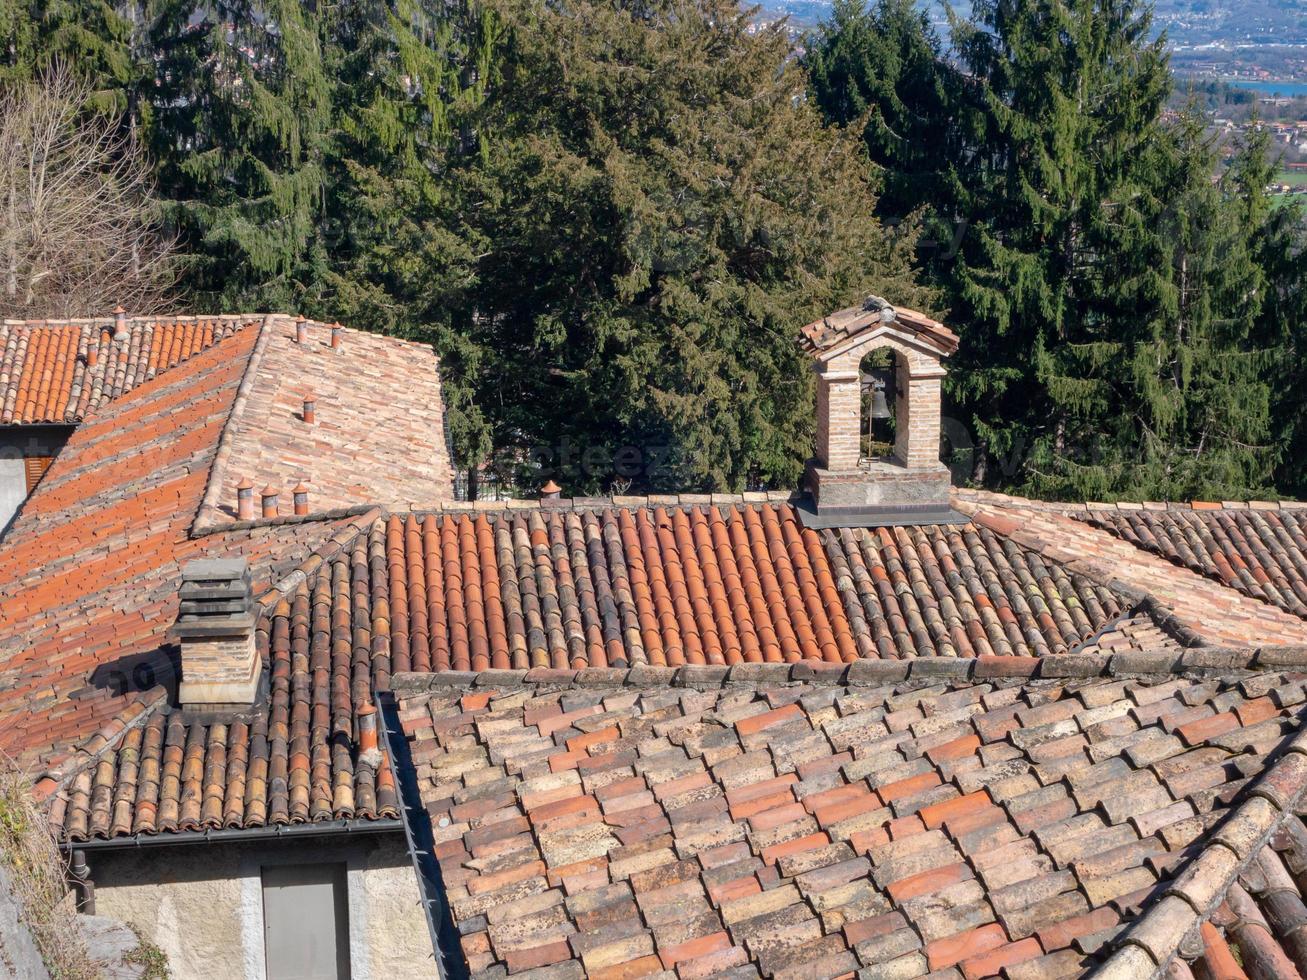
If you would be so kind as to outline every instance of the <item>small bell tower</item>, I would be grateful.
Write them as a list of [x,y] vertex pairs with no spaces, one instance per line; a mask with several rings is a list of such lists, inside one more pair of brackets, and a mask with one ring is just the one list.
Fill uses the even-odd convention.
[[[959,339],[944,325],[916,311],[893,307],[880,297],[869,297],[862,305],[835,313],[803,328],[799,343],[813,359],[817,379],[815,456],[808,464],[805,482],[812,498],[810,507],[803,509],[805,522],[822,526],[952,522],[957,516],[949,508],[950,473],[940,460],[941,382],[946,373],[943,361],[957,349]],[[893,442],[877,443],[872,425],[891,416],[893,421]],[[865,369],[865,363],[873,353],[893,366]]]

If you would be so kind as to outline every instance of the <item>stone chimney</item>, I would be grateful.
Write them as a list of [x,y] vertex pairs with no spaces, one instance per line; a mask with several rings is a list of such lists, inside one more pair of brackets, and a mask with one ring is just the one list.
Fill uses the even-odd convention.
[[255,618],[250,572],[244,559],[202,559],[188,562],[182,570],[179,617],[171,632],[180,641],[182,677],[177,696],[181,705],[211,708],[247,707],[255,702],[259,685],[259,660],[255,640]]
[[[942,324],[918,312],[894,307],[879,297],[870,297],[860,306],[835,313],[803,328],[799,343],[813,359],[817,379],[815,456],[808,465],[805,481],[812,498],[811,509],[822,526],[867,526],[911,520],[915,523],[952,522],[949,504],[950,473],[940,460],[941,382],[946,373],[943,361],[957,349],[958,338]],[[876,387],[894,392],[894,438],[888,452],[877,453],[868,411],[864,407]],[[892,366],[872,374],[864,369],[864,359],[875,351]]]

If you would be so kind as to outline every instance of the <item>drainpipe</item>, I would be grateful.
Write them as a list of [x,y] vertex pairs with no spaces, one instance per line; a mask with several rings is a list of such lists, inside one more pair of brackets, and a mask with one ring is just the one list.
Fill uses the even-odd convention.
[[86,860],[85,851],[79,848],[72,851],[69,866],[70,885],[77,896],[77,908],[79,912],[89,915],[95,915],[95,885],[90,876],[90,868]]

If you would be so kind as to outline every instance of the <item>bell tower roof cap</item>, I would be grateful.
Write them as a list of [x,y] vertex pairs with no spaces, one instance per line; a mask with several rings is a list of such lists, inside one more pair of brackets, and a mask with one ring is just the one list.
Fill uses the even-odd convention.
[[804,351],[819,359],[880,332],[894,331],[911,336],[913,340],[932,350],[937,356],[948,357],[958,349],[959,339],[948,327],[924,314],[907,308],[893,306],[880,297],[870,296],[860,305],[836,312],[803,327],[800,332],[799,343]]

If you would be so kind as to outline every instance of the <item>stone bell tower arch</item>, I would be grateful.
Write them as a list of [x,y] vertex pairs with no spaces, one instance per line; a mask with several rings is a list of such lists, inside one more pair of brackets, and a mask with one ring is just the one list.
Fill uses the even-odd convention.
[[[946,372],[943,361],[957,350],[958,338],[947,327],[923,314],[893,306],[878,297],[869,297],[862,305],[835,313],[803,328],[799,343],[812,358],[817,378],[815,457],[808,464],[805,483],[813,499],[813,511],[826,522],[839,517],[857,518],[859,523],[891,523],[900,518],[921,522],[953,520],[949,505],[949,471],[940,460],[941,384]],[[868,353],[888,348],[895,356],[895,438],[891,455],[875,457],[864,455],[861,364]]]

